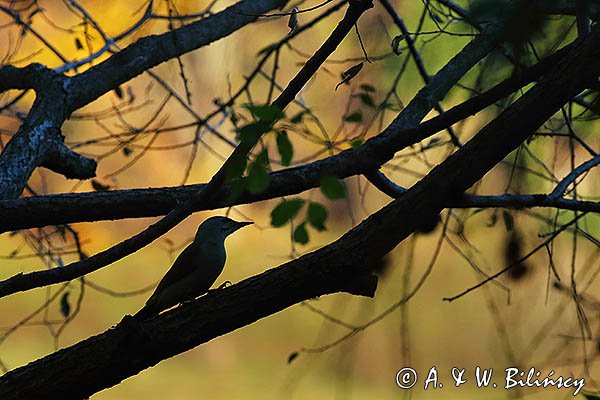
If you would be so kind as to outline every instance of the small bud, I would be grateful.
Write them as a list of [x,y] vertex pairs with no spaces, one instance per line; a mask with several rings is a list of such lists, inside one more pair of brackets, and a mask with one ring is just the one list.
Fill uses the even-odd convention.
[[362,62],[344,71],[341,75],[342,81],[336,85],[335,90],[337,90],[339,86],[350,81],[359,73],[363,66],[363,62]]

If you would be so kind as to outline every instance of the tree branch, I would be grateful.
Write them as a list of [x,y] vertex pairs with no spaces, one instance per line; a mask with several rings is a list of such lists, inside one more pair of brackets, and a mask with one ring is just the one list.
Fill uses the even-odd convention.
[[271,10],[285,5],[289,0],[243,0],[218,13],[177,29],[158,35],[154,35],[143,38],[101,63],[80,74],[73,77],[69,82],[70,100],[68,107],[71,112],[80,108],[120,85],[148,70],[164,62],[204,46],[229,35]]
[[[255,202],[299,193],[317,187],[323,175],[333,175],[344,178],[376,169],[391,159],[394,153],[418,142],[476,113],[538,78],[571,49],[569,45],[536,64],[505,80],[487,91],[464,102],[416,127],[387,131],[388,139],[383,141],[378,137],[368,140],[359,150],[347,150],[339,154],[305,165],[271,173],[268,191],[255,195],[245,193],[234,201],[231,200],[231,185],[223,186],[210,201],[198,204],[194,211],[205,210]],[[56,195],[0,201],[0,232],[41,226],[112,219],[149,217],[167,214],[180,203],[187,200],[197,191],[202,189],[205,185],[189,185],[189,186]],[[408,106],[409,113],[427,114],[428,110],[423,103],[433,90],[421,92]],[[442,90],[435,95],[444,95]],[[438,74],[445,74],[446,68]],[[466,48],[460,54],[470,50]],[[117,201],[120,206],[114,208]]]
[[[36,64],[24,68],[4,67],[0,69],[0,91],[13,88],[28,88],[33,87],[36,91],[36,99],[24,123],[14,135],[0,156],[0,199],[18,198],[35,168],[46,162],[49,157],[45,154],[51,147],[51,131],[55,129],[59,130],[71,113],[148,69],[172,58],[211,43],[234,32],[270,10],[286,4],[288,0],[243,0],[219,13],[178,29],[160,35],[143,38],[103,62],[76,76],[68,77]],[[18,23],[22,23],[18,14],[11,13]],[[86,162],[86,168],[90,167],[92,163]],[[76,160],[70,157],[69,164]]]

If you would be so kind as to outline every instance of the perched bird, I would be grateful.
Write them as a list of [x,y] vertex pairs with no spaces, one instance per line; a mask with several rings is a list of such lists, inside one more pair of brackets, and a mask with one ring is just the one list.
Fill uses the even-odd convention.
[[211,217],[203,222],[198,229],[194,241],[182,251],[144,306],[135,316],[143,318],[155,315],[164,310],[185,301],[192,300],[201,295],[205,294],[213,284],[221,273],[225,264],[226,256],[224,241],[230,234],[253,222],[237,222],[226,217]]

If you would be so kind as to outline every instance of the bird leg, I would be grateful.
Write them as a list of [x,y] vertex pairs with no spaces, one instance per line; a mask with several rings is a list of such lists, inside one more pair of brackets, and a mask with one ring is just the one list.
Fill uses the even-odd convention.
[[228,286],[232,285],[232,282],[228,280],[227,280],[221,284],[218,288],[214,289],[209,289],[206,294],[210,294],[216,292],[225,288]]

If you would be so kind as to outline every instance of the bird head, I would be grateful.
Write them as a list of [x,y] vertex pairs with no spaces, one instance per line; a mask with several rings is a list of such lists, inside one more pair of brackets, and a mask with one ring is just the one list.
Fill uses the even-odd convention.
[[196,234],[196,240],[201,239],[203,240],[210,237],[219,237],[224,239],[226,237],[237,230],[245,226],[252,224],[252,222],[238,222],[226,217],[216,216],[207,219],[200,225]]

